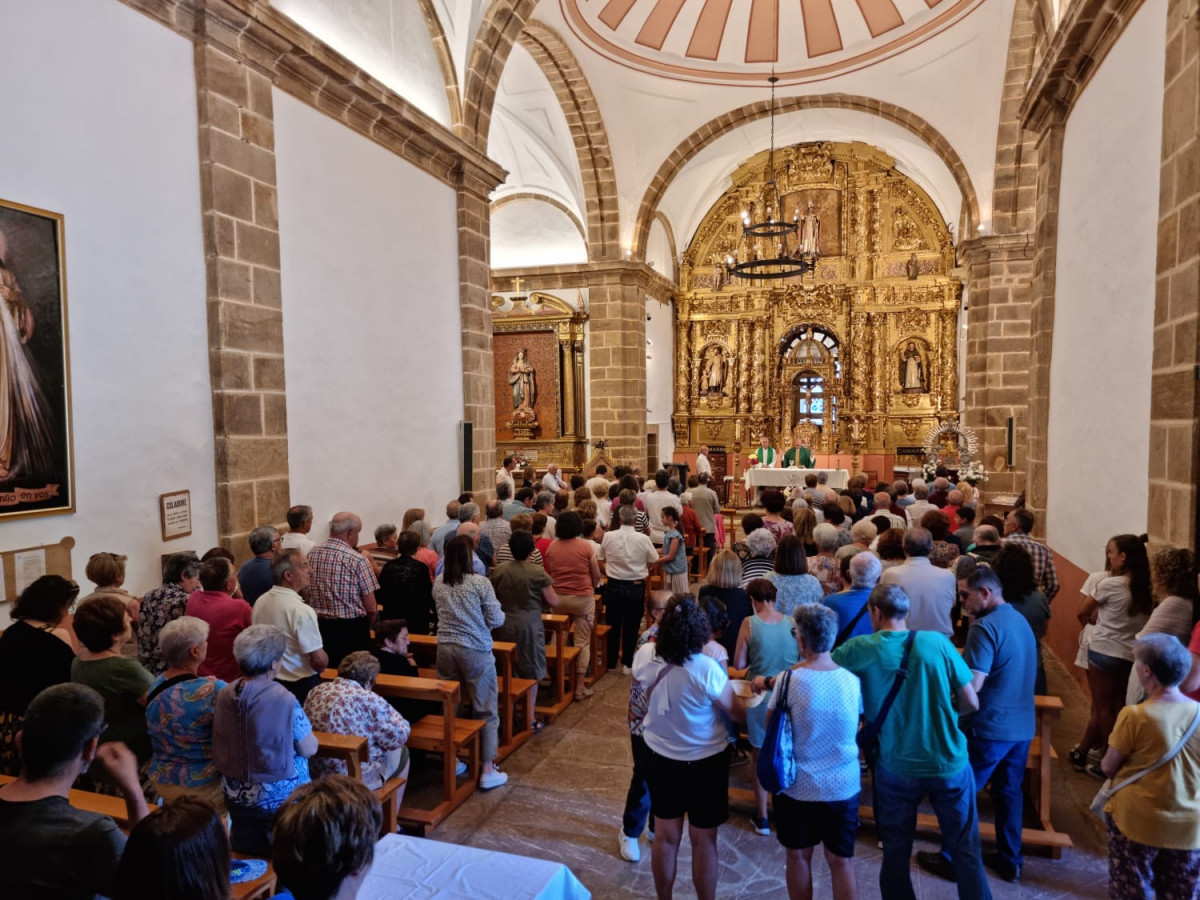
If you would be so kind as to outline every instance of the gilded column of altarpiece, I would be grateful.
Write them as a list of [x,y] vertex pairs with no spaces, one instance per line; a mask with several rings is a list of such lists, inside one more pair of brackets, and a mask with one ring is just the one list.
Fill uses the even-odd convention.
[[761,211],[765,206],[766,151],[747,161],[733,174],[731,187],[709,210],[684,256],[676,305],[676,385],[674,427],[678,447],[719,444],[738,452],[766,433],[780,449],[802,434],[819,453],[884,453],[917,457],[924,432],[958,409],[957,336],[962,283],[952,275],[954,249],[949,228],[926,193],[879,150],[860,143],[809,143],[776,150],[776,172],[783,216],[817,215],[820,257],[812,275],[780,281],[753,282],[726,276],[723,260],[736,251],[740,259],[773,256],[775,248],[742,237],[741,211]]

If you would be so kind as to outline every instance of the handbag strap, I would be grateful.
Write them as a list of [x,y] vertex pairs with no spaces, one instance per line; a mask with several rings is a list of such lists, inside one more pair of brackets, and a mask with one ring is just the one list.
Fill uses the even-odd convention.
[[1200,703],[1194,703],[1196,710],[1189,726],[1174,747],[1150,766],[1132,775],[1110,789],[1110,795],[1128,786],[1134,782],[1167,764],[1181,751],[1195,732],[1200,724]]
[[653,691],[658,685],[669,671],[673,668],[675,664],[667,663],[659,673],[646,692],[646,709],[649,710],[649,702]]
[[178,684],[191,680],[204,677],[191,674],[178,675],[164,681],[151,690],[147,696],[146,707],[148,707],[153,700],[166,690]]
[[885,699],[875,719],[867,726],[868,730],[876,734],[881,730],[885,720],[888,715],[907,676],[908,670],[908,665],[915,638],[916,631],[909,631],[905,643],[900,665],[888,694]]
[[835,641],[835,647],[840,646],[854,629],[868,608],[869,604],[869,598],[863,604],[859,611],[854,617],[837,635]]

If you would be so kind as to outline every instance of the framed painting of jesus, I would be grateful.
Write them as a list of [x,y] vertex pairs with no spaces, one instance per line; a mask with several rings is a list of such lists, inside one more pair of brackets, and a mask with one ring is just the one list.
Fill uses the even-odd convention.
[[0,519],[71,512],[75,510],[65,267],[64,224],[62,215],[0,199]]

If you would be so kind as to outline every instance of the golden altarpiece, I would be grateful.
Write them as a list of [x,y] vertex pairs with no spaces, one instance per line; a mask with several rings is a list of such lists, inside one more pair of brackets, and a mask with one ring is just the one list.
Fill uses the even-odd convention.
[[818,454],[887,454],[919,465],[923,435],[957,409],[957,329],[962,283],[951,275],[955,256],[950,231],[925,191],[897,170],[892,157],[861,143],[805,143],[777,150],[775,169],[785,217],[801,216],[805,235],[816,233],[820,254],[813,274],[772,282],[728,277],[724,262],[736,252],[739,259],[776,256],[774,248],[742,238],[742,210],[763,210],[768,155],[765,151],[747,161],[732,176],[732,187],[714,204],[699,227],[683,260],[676,306],[676,385],[674,425],[677,446],[723,445],[739,455],[765,433],[780,450],[802,435]]

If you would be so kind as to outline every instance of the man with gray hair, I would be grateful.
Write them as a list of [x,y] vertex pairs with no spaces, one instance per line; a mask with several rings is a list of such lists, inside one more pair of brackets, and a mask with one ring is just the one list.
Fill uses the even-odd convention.
[[232,597],[239,586],[233,564],[223,557],[213,557],[201,564],[199,574],[201,588],[190,595],[186,608],[186,615],[204,620],[210,627],[207,656],[197,671],[202,676],[214,676],[229,683],[241,676],[241,672],[233,655],[233,644],[236,638],[252,621],[252,610],[244,599]]
[[[868,610],[868,600],[882,573],[881,562],[875,554],[869,551],[862,551],[855,554],[847,564],[850,587],[843,591],[831,594],[823,599],[823,604],[836,612],[838,617],[838,631],[834,647],[840,646],[852,638],[871,634],[872,626]],[[865,524],[874,529],[869,522],[860,522],[855,525]]]
[[375,593],[379,586],[370,563],[356,548],[362,528],[361,518],[351,512],[339,512],[333,517],[330,528],[330,538],[312,550],[308,558],[310,569],[309,602],[317,615],[319,628],[330,665],[337,666],[343,657],[354,650],[366,650],[372,647],[371,630],[377,616]]
[[886,516],[891,522],[893,527],[904,529],[908,527],[908,523],[904,517],[895,513],[891,508],[892,502],[891,495],[886,491],[879,491],[874,496],[874,516]]
[[547,520],[544,532],[545,536],[553,540],[556,536],[556,520],[552,513],[554,505],[555,495],[551,491],[543,490],[536,495],[533,508],[533,512],[540,512],[547,516]]
[[312,689],[320,683],[321,674],[329,662],[315,611],[302,600],[301,593],[308,587],[310,579],[310,563],[298,550],[284,550],[272,563],[273,588],[261,596],[252,613],[252,624],[272,625],[284,633],[287,643],[276,679],[302,703]]
[[[468,524],[476,527],[468,530],[475,544],[477,559],[483,563],[485,576],[494,563],[495,555],[495,546],[490,538],[483,530],[480,520],[480,510],[478,505],[472,501],[464,504],[460,507],[459,518],[459,527],[456,532],[456,536],[464,534],[463,526]],[[440,566],[437,571],[441,571]]]
[[248,542],[254,557],[243,564],[238,574],[238,581],[241,587],[243,597],[252,607],[260,596],[272,587],[271,562],[275,554],[281,548],[281,539],[277,530],[271,526],[259,526],[250,533]]
[[481,534],[487,537],[493,548],[507,546],[512,533],[511,524],[502,517],[503,505],[499,499],[488,502],[485,507],[486,519],[481,525],[480,530]]
[[445,541],[451,537],[455,536],[459,522],[460,503],[457,499],[449,502],[446,507],[447,522],[437,528],[433,533],[430,539],[430,546],[440,557],[443,553]]
[[929,490],[923,482],[913,489],[914,501],[908,507],[906,511],[910,521],[918,524],[927,513],[939,509],[935,505],[929,502]]
[[950,487],[950,483],[947,477],[939,476],[934,479],[933,489],[930,493],[929,502],[939,509],[943,508],[947,504]]
[[954,634],[951,615],[956,599],[956,582],[954,573],[932,565],[929,556],[932,551],[932,534],[922,527],[913,527],[906,531],[902,542],[907,560],[902,564],[888,569],[881,577],[880,583],[901,586],[911,601],[911,611],[908,617],[909,627],[918,630],[931,630],[939,632],[949,638]]
[[980,525],[974,529],[974,547],[969,550],[967,555],[979,561],[989,563],[994,559],[1001,549],[999,532],[993,525]]
[[[991,894],[983,869],[976,803],[976,787],[963,731],[959,727],[953,697],[957,694],[959,711],[978,710],[979,701],[972,684],[973,675],[948,638],[932,631],[909,631],[909,597],[897,585],[881,583],[871,592],[869,608],[874,634],[853,638],[832,653],[833,662],[855,673],[861,680],[865,721],[878,736],[873,773],[876,825],[884,846],[879,879],[883,897],[913,898],[910,864],[919,804],[929,795],[944,842],[951,856],[960,898],[990,900]],[[891,707],[884,712],[885,700],[898,683]]]

